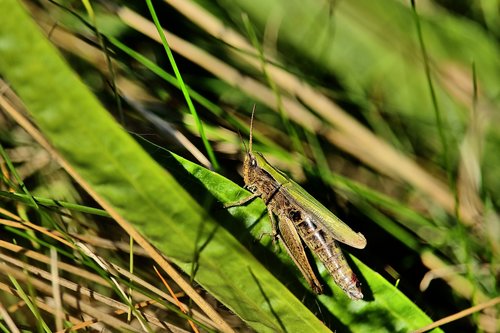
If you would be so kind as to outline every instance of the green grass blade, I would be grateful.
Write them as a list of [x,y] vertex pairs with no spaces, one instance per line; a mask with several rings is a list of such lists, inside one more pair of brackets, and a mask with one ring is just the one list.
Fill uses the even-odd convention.
[[17,292],[20,297],[26,304],[35,317],[38,324],[40,328],[47,333],[51,333],[52,332],[45,322],[40,314],[40,313],[37,306],[33,303],[31,299],[25,292],[19,283],[13,276],[9,275],[9,278],[16,289]]
[[185,84],[181,74],[178,68],[169,45],[162,27],[157,16],[151,0],[146,0],[146,2],[153,20],[161,39],[171,65],[173,69],[182,91],[188,105],[188,107],[195,120],[201,137],[208,154],[214,170],[219,170],[219,166],[212,148],[206,137],[201,120],[200,119],[193,104],[187,88]]
[[452,171],[450,168],[450,161],[449,156],[448,140],[445,133],[444,122],[442,118],[442,113],[440,109],[436,92],[431,74],[431,66],[424,39],[420,19],[416,7],[415,1],[411,0],[412,12],[417,32],[418,40],[421,50],[427,83],[432,102],[432,106],[435,115],[436,125],[441,143],[443,152],[444,166],[448,176],[449,184],[453,189],[455,187],[452,175]]
[[105,211],[101,209],[98,209],[69,202],[53,199],[36,196],[32,196],[19,193],[14,193],[0,190],[0,196],[12,199],[36,207],[32,202],[32,200],[36,203],[45,207],[64,208],[74,211],[95,215],[109,217],[109,214]]
[[[369,330],[384,330],[394,332],[399,331],[403,332],[412,330],[425,325],[430,322],[426,314],[381,276],[355,258],[354,261],[360,273],[357,277],[361,277],[363,291],[366,295],[366,301],[352,302],[335,284],[332,279],[328,277],[328,273],[324,268],[321,272],[323,279],[333,291],[333,295],[323,295],[318,297],[321,304],[339,321],[352,332],[365,332]],[[241,198],[249,194],[235,186],[223,177],[190,162],[178,156],[173,155],[184,167],[188,172],[196,177],[221,202],[234,202],[237,195]],[[255,220],[264,215],[265,206],[261,201],[251,203],[246,207],[231,208],[231,214],[242,221],[256,238],[263,233],[270,231],[270,223],[255,225]],[[383,314],[384,319],[380,321],[372,321],[373,313]],[[291,259],[287,257],[285,251],[282,251],[282,260],[291,264]],[[334,326],[337,330],[342,331],[339,327]]]

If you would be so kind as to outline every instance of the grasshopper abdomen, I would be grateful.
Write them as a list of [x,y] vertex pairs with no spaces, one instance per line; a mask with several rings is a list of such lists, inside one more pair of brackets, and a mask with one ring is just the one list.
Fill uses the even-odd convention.
[[310,217],[308,213],[288,199],[285,188],[280,188],[268,205],[269,208],[280,218],[289,218],[293,223],[301,238],[314,254],[319,258],[331,275],[336,283],[350,298],[358,300],[363,298],[358,279],[348,264],[339,246],[332,236]]

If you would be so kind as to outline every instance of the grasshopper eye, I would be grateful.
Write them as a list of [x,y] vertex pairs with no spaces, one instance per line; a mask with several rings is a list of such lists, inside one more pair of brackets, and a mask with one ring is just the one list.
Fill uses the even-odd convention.
[[256,167],[257,166],[257,162],[255,158],[252,158],[250,161],[250,165],[253,167]]

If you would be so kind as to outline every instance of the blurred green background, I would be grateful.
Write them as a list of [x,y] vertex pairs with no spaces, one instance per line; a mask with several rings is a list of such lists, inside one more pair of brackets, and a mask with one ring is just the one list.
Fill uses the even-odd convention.
[[[8,112],[7,101],[1,104],[0,141],[3,147],[2,218],[29,220],[72,239],[73,233],[127,241],[127,234],[113,223],[83,211],[85,206],[103,208],[116,220],[127,220],[210,295],[235,314],[227,326],[237,330],[300,332],[310,330],[407,332],[430,322],[498,297],[500,226],[497,210],[500,205],[499,133],[500,9],[499,1],[417,1],[415,10],[410,1],[296,1],[200,1],[172,0],[149,2],[26,1],[0,0],[0,16],[6,27],[0,29],[0,70],[3,98],[18,108]],[[352,303],[335,287],[320,263],[317,271],[331,292],[319,297],[312,295],[282,248],[277,252],[268,236],[259,237],[270,228],[262,202],[225,211],[221,204],[245,196],[241,177],[242,141],[248,138],[250,112],[256,105],[254,147],[369,241],[365,250],[344,249],[358,258],[350,261],[361,279],[366,301]],[[446,331],[497,332],[498,304],[442,327]],[[3,223],[2,240],[49,254],[47,240]],[[56,204],[37,205],[31,196],[80,204],[79,208],[58,209]],[[149,260],[133,264],[137,276],[155,281]],[[29,119],[42,133],[59,158],[36,137],[19,119]],[[28,313],[13,310],[16,323],[29,326],[37,320]],[[109,261],[127,263],[127,255],[103,248]],[[157,29],[160,24],[166,30],[163,44]],[[79,266],[75,253],[64,260]],[[2,303],[13,304],[13,299],[1,294]],[[24,198],[8,196],[8,192],[24,193]],[[54,245],[61,253],[68,249],[58,242]],[[42,311],[50,324],[53,316]],[[0,281],[10,284],[6,273]]]

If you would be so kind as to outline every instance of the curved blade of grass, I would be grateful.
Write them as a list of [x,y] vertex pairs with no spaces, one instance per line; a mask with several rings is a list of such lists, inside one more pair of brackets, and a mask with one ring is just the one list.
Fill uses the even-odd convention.
[[9,275],[8,276],[11,282],[14,286],[19,296],[26,304],[35,317],[40,329],[40,331],[42,330],[48,333],[52,332],[43,319],[38,308],[34,302],[32,302],[32,299],[28,296],[19,283],[13,276]]
[[52,199],[43,197],[35,196],[28,195],[19,193],[14,193],[0,190],[0,197],[4,197],[12,199],[37,208],[37,205],[42,205],[46,207],[61,208],[65,208],[74,211],[96,215],[101,216],[110,217],[108,213],[104,210],[76,204],[70,202]]
[[[322,276],[332,290],[334,295],[322,295],[318,297],[321,304],[340,322],[352,332],[365,332],[370,330],[396,332],[406,332],[425,325],[429,320],[428,316],[414,304],[395,287],[388,282],[380,275],[358,260],[353,258],[359,272],[358,277],[362,275],[363,292],[367,294],[365,301],[352,302],[335,284],[332,279],[328,277],[328,272],[322,268]],[[235,202],[235,195],[239,194],[241,198],[248,195],[223,177],[188,161],[177,155],[173,155],[183,166],[187,171],[201,181],[208,190],[219,200],[223,202]],[[244,208],[232,208],[232,214],[246,223],[248,228],[252,228],[252,233],[256,238],[264,232],[269,232],[269,223],[263,226],[253,226],[255,219],[264,215],[265,205],[261,202],[255,202]],[[281,260],[289,262],[292,260],[286,256],[286,252],[282,251]],[[343,329],[336,327],[339,331]]]
[[1,0],[0,5],[2,27],[0,34],[0,73],[20,96],[37,124],[75,175],[92,191],[95,199],[124,223],[129,222],[186,272],[193,274],[196,280],[255,329],[261,332],[293,331],[326,332],[327,328],[309,311],[280,283],[229,233],[211,218],[203,207],[188,194],[183,186],[189,186],[189,180],[183,185],[151,159],[145,152],[112,118],[68,67],[41,34],[17,1],[13,0]]
[[146,0],[147,5],[151,15],[162,41],[162,43],[166,52],[171,65],[173,69],[182,92],[188,105],[188,107],[195,120],[198,129],[208,155],[211,162],[214,170],[219,170],[219,166],[212,148],[207,139],[204,130],[202,123],[200,119],[189,94],[187,86],[185,85],[180,72],[177,65],[167,41],[166,37],[164,33],[151,0]]

